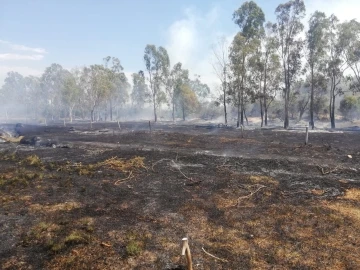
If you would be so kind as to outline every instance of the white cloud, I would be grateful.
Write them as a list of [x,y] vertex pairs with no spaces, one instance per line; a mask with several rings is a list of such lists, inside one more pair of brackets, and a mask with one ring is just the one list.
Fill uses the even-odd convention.
[[308,0],[305,2],[307,9],[307,13],[308,17],[317,10],[325,12],[329,16],[334,13],[341,21],[347,21],[352,19],[356,19],[360,22],[360,12],[359,14],[360,6],[360,1],[356,0]]
[[211,87],[215,86],[219,81],[215,74],[211,63],[213,57],[212,46],[221,36],[225,36],[226,39],[231,42],[235,33],[225,34],[217,31],[216,27],[219,22],[219,14],[218,10],[215,6],[209,12],[202,14],[193,9],[186,9],[184,13],[184,18],[171,24],[167,32],[167,45],[165,46],[169,54],[172,66],[173,65],[178,62],[182,63],[184,68],[189,69],[191,75],[196,74],[200,75],[202,81],[206,83]]
[[0,60],[39,60],[43,59],[44,56],[40,54],[25,55],[19,54],[7,53],[3,53],[5,54],[0,54]]
[[41,48],[34,48],[23,45],[15,44],[8,41],[2,40],[0,40],[0,44],[4,44],[8,47],[13,50],[20,51],[24,51],[36,53],[40,54],[44,54],[47,53],[45,49]]

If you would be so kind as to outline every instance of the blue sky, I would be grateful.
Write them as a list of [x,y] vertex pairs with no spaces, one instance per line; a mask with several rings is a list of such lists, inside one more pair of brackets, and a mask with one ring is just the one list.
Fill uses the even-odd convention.
[[[245,1],[233,0],[221,0],[217,1],[205,0],[192,1],[188,0],[116,0],[4,0],[0,0],[0,86],[8,70],[14,70],[26,75],[39,75],[48,66],[52,63],[58,63],[69,69],[76,66],[88,65],[101,62],[103,57],[110,55],[119,58],[127,74],[144,69],[143,54],[146,44],[164,45],[168,50],[173,65],[179,60],[193,73],[200,74],[208,84],[216,83],[216,77],[212,70],[211,62],[212,55],[211,46],[221,36],[225,36],[230,42],[238,27],[232,22],[232,13]],[[357,16],[360,5],[357,0],[311,0],[305,1],[309,13],[319,9],[329,13],[335,12],[341,19],[350,19]],[[285,1],[277,0],[258,0],[258,5],[264,10],[267,20],[274,20],[274,11],[277,5]]]

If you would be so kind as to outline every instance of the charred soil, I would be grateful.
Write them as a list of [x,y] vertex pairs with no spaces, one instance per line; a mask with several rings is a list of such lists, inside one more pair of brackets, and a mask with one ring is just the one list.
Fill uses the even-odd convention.
[[23,126],[20,131],[25,138],[33,136],[58,142],[57,147],[40,147],[9,142],[0,144],[0,269],[179,269],[187,264],[181,254],[181,238],[188,236],[195,269],[360,269],[360,132],[312,132],[309,136],[309,145],[304,145],[305,133],[275,130],[245,130],[242,137],[240,130],[228,128],[176,125],[168,123],[153,125],[150,133],[147,123],[121,123],[121,129],[114,123],[95,123],[91,129],[88,124],[75,123],[72,128],[57,126]]

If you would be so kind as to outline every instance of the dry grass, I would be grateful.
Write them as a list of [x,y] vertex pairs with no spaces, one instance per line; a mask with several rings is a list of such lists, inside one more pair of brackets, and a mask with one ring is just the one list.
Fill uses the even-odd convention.
[[81,204],[77,202],[64,202],[66,203],[62,203],[51,205],[46,205],[34,204],[30,205],[29,210],[35,212],[48,212],[65,211],[70,211],[74,209],[77,209],[81,207]]
[[24,136],[14,137],[10,137],[0,136],[0,138],[6,141],[6,142],[15,143],[19,143]]
[[128,160],[116,157],[113,157],[102,162],[97,164],[100,167],[105,167],[118,171],[127,173],[141,168],[148,169],[145,167],[144,160],[145,158],[138,156]]

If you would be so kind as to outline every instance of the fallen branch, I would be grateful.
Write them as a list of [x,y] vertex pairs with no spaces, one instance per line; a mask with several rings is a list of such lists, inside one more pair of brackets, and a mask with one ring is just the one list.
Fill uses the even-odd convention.
[[111,247],[112,245],[105,242],[103,242],[102,241],[101,246],[107,247]]
[[322,174],[322,175],[326,175],[334,172],[339,169],[338,168],[338,167],[335,168],[331,170],[327,171],[325,171],[323,167],[319,166],[317,166],[320,171]]
[[193,181],[193,179],[186,176],[180,169],[181,168],[178,168],[179,172],[188,180]]
[[121,183],[131,179],[132,177],[133,179],[132,171],[130,171],[129,176],[126,178],[117,180],[114,184],[115,185],[119,185]]
[[214,258],[223,262],[228,262],[228,260],[217,257],[211,254],[204,249],[204,247],[202,247],[202,249],[204,252],[206,254]]
[[152,169],[154,172],[154,167],[155,165],[164,161],[174,161],[170,159],[160,159],[160,160],[154,163],[153,162]]
[[237,199],[237,203],[235,205],[239,204],[239,201],[242,199],[248,198],[255,194],[256,193],[263,188],[267,187],[263,185],[260,186],[260,187],[253,192],[252,192],[249,194],[245,196],[240,197]]

